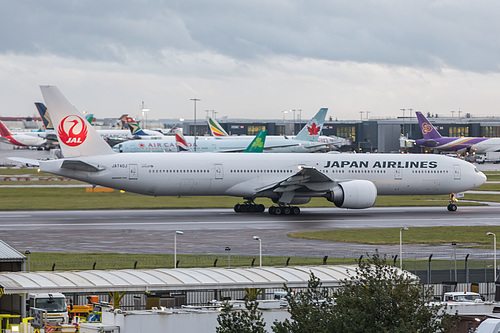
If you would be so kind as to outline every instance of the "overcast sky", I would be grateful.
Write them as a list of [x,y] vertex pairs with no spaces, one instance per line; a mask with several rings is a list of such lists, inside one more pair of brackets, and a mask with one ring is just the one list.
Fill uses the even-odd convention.
[[187,0],[179,1],[141,0],[2,0],[0,4],[0,85],[1,116],[24,116],[37,114],[33,102],[43,101],[38,85],[55,84],[78,110],[94,113],[98,118],[140,114],[141,102],[150,110],[148,118],[193,118],[193,98],[198,98],[197,117],[203,118],[206,110],[217,110],[217,117],[292,119],[292,114],[282,114],[283,110],[302,109],[302,119],[311,118],[320,107],[329,107],[328,116],[340,119],[360,119],[360,111],[370,111],[370,117],[402,116],[402,108],[447,115],[457,110],[478,115],[500,115],[500,2],[493,0],[413,0],[346,1],[294,0],[241,0]]

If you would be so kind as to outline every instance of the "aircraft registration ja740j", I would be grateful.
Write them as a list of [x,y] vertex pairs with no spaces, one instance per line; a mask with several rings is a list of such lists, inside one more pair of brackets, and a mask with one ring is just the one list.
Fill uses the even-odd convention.
[[[272,199],[277,205],[269,209],[269,214],[300,214],[300,209],[293,205],[306,203],[313,197],[323,197],[341,208],[367,208],[374,205],[377,195],[411,195],[450,194],[472,189],[484,183],[487,178],[475,166],[467,162],[450,157],[435,155],[383,154],[298,154],[178,153],[165,154],[151,153],[115,153],[54,86],[41,86],[41,90],[58,135],[64,159],[39,161],[40,170],[94,184],[137,193],[156,196],[191,196],[195,195],[212,196],[228,195],[247,199],[245,204],[235,206],[235,211],[264,211],[264,206],[254,204],[254,198],[265,197]],[[451,202],[448,209],[456,211],[456,206]]]

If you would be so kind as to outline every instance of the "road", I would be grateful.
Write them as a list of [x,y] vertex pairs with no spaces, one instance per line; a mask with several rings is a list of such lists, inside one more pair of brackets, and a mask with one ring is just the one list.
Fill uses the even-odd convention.
[[[173,253],[173,236],[176,230],[182,230],[185,234],[178,236],[178,253],[191,254],[223,254],[226,246],[231,247],[231,254],[252,255],[258,254],[258,244],[252,237],[257,234],[262,239],[263,255],[351,257],[378,249],[381,253],[399,254],[399,246],[374,246],[359,244],[334,243],[290,238],[286,236],[289,232],[351,228],[367,228],[441,226],[482,225],[498,225],[500,210],[498,206],[486,207],[459,207],[458,212],[448,212],[445,207],[377,208],[361,210],[346,210],[335,208],[304,208],[300,216],[271,216],[267,214],[237,214],[229,209],[185,210],[135,210],[87,211],[36,211],[0,212],[0,231],[3,240],[20,251],[67,252],[167,253]],[[425,257],[434,252],[434,258],[441,256],[448,259],[452,250],[451,245],[405,245],[405,252]],[[457,250],[481,257],[489,251],[466,248]]]

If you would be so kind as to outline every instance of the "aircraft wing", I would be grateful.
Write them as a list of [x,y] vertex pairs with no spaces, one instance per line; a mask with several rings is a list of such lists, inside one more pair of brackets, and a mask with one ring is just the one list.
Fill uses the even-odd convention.
[[307,192],[324,192],[329,190],[337,183],[313,167],[307,166],[302,166],[300,170],[295,174],[281,181],[257,189],[257,193],[259,194],[263,192],[271,191],[277,193],[283,193],[283,195],[287,192],[294,196],[294,192],[298,191],[302,193]]
[[79,160],[64,160],[61,166],[61,168],[69,169],[74,170],[92,172],[97,172],[101,171],[105,169],[105,167],[89,163]]
[[438,141],[437,143],[436,141],[432,139],[428,139],[424,141],[425,145],[430,147],[434,147],[438,145]]

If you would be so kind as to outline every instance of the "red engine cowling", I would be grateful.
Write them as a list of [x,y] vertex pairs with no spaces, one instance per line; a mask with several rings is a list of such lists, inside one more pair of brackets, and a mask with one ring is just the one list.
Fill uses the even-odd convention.
[[352,180],[339,183],[338,186],[334,187],[326,196],[327,200],[333,202],[337,207],[359,209],[372,207],[375,203],[377,196],[377,191],[376,187],[372,182],[365,180]]

